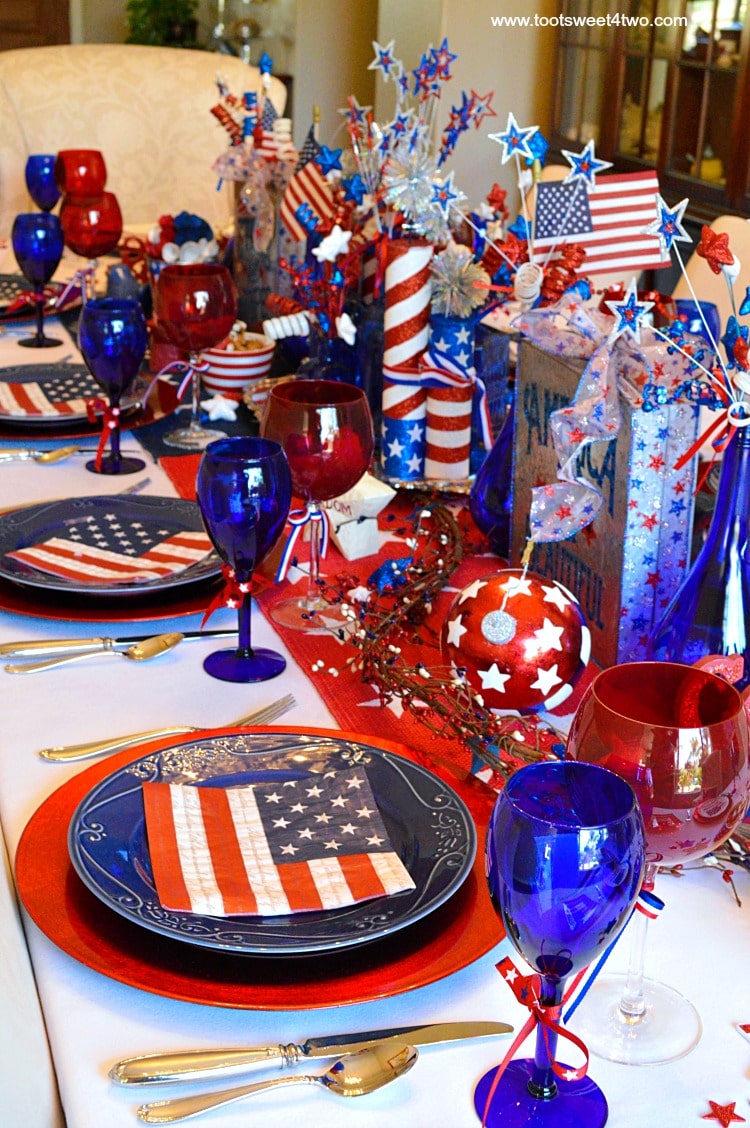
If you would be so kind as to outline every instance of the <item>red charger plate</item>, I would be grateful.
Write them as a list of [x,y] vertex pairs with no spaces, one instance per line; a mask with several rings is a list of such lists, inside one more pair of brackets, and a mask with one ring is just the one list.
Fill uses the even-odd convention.
[[[67,848],[68,825],[79,803],[93,786],[122,766],[157,749],[176,745],[173,736],[107,758],[65,783],[42,804],[29,821],[20,840],[15,863],[17,887],[23,903],[35,923],[58,947],[86,966],[114,980],[158,995],[194,1003],[255,1010],[296,1010],[352,1004],[397,995],[440,980],[481,957],[503,938],[503,928],[493,909],[486,886],[482,844],[496,795],[470,775],[460,781],[424,756],[392,741],[377,740],[378,746],[422,765],[451,784],[469,809],[476,823],[480,847],[468,879],[448,902],[426,918],[384,940],[337,953],[291,958],[251,957],[212,952],[153,934],[112,912],[85,888],[72,867]],[[285,731],[330,735],[330,730],[291,727]],[[338,738],[373,741],[353,733],[336,732]],[[199,735],[216,736],[228,730],[215,729]]]
[[93,599],[85,595],[63,595],[20,585],[0,579],[0,610],[28,616],[52,620],[82,622],[137,622],[179,617],[204,612],[223,585],[223,579],[219,578],[186,586],[188,591],[176,589],[171,597],[164,592],[138,598],[129,597],[122,599],[105,597]]

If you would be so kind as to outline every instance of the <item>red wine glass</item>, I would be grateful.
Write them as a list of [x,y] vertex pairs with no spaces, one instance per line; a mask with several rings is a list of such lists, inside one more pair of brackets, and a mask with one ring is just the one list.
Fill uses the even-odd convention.
[[[88,198],[64,196],[60,211],[60,217],[66,246],[74,253],[89,260],[89,267],[95,279],[96,259],[114,250],[120,239],[123,228],[122,214],[116,196],[110,192],[103,192],[99,195]],[[85,283],[82,287],[83,302],[88,298]]]
[[51,212],[20,213],[14,220],[11,237],[13,249],[17,262],[27,281],[35,287],[36,325],[36,336],[21,339],[18,343],[24,347],[45,348],[60,345],[62,341],[44,336],[44,315],[45,299],[44,288],[58,267],[63,249],[63,234],[59,218]]
[[168,433],[163,440],[166,444],[183,450],[200,451],[212,442],[227,437],[223,431],[203,427],[200,420],[200,352],[218,344],[228,335],[237,316],[238,294],[230,272],[220,264],[200,263],[196,264],[174,264],[163,267],[159,274],[154,293],[154,314],[156,321],[167,340],[188,356],[192,379],[192,410],[189,424]]
[[[659,866],[696,860],[717,848],[733,831],[745,814],[750,796],[750,768],[748,762],[748,722],[742,697],[732,685],[706,670],[669,662],[632,662],[601,671],[587,691],[572,722],[566,758],[598,764],[613,771],[630,783],[639,799],[646,829],[646,869],[644,889],[652,887]],[[599,975],[570,1024],[594,1053],[610,1060],[634,1064],[653,1064],[675,1060],[690,1051],[700,1038],[701,1019],[687,999],[667,985],[644,979],[643,959],[648,917],[636,912],[630,927],[633,943],[627,975]]]
[[283,601],[272,609],[271,616],[278,624],[294,629],[310,628],[310,616],[316,612],[325,612],[326,618],[340,618],[340,612],[320,596],[320,559],[322,514],[319,503],[338,497],[353,487],[369,468],[374,448],[373,426],[368,402],[362,389],[336,381],[298,379],[277,384],[268,396],[261,424],[261,434],[281,444],[290,466],[294,494],[305,501],[310,527],[310,566],[308,590],[305,596]]
[[57,152],[54,168],[55,179],[60,193],[65,196],[72,197],[94,198],[102,194],[105,188],[107,176],[106,164],[102,153],[98,150],[80,149],[68,149]]

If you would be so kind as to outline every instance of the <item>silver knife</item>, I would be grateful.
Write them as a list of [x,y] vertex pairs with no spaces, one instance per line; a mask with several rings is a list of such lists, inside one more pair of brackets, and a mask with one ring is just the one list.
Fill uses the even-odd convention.
[[311,1038],[301,1044],[294,1043],[241,1049],[205,1049],[140,1056],[119,1061],[109,1070],[110,1079],[121,1084],[152,1084],[188,1078],[192,1080],[209,1076],[228,1076],[243,1072],[250,1064],[279,1062],[282,1067],[313,1059],[352,1054],[373,1043],[386,1042],[408,1043],[416,1047],[512,1033],[513,1027],[505,1023],[489,1021],[463,1021],[384,1029],[358,1033]]
[[[152,633],[115,639],[99,637],[85,639],[31,640],[0,644],[0,657],[40,657],[64,653],[75,654],[105,652],[119,646],[142,642],[152,637]],[[183,641],[229,637],[237,634],[237,629],[227,630],[184,632]]]
[[[63,446],[58,448],[48,449],[22,448],[8,448],[0,449],[0,462],[27,461],[33,461],[45,464],[53,464],[66,459],[76,454],[96,454],[96,447]],[[120,453],[143,453],[138,451],[128,451],[124,449]]]

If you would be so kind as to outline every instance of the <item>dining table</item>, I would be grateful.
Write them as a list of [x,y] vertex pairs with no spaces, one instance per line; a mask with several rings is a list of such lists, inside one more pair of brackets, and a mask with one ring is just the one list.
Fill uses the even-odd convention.
[[[152,661],[134,662],[107,654],[28,675],[0,670],[0,823],[9,861],[0,893],[4,925],[0,933],[2,1087],[8,1128],[130,1128],[142,1102],[280,1075],[278,1066],[252,1066],[240,1079],[167,1083],[151,1087],[117,1085],[108,1076],[113,1063],[132,1056],[193,1048],[261,1046],[303,1042],[309,1037],[451,1021],[500,1020],[520,1031],[529,1016],[496,968],[507,955],[528,975],[529,971],[495,919],[483,879],[483,832],[495,795],[482,780],[423,756],[420,762],[462,797],[472,812],[480,812],[470,900],[463,886],[425,920],[371,942],[300,955],[213,952],[122,919],[83,887],[68,858],[67,827],[76,805],[101,778],[144,754],[142,746],[83,762],[51,763],[38,755],[43,748],[182,724],[221,734],[233,719],[292,693],[296,705],[267,731],[339,734],[342,727],[322,695],[316,673],[296,659],[283,633],[256,606],[253,619],[254,643],[280,650],[288,664],[278,679],[249,685],[216,680],[203,671],[203,658],[220,644],[208,637],[183,642]],[[673,986],[693,1002],[702,1019],[702,1037],[690,1054],[668,1064],[629,1067],[591,1055],[589,1073],[606,1094],[611,1128],[684,1128],[712,1118],[718,1123],[750,1119],[750,1004],[742,971],[750,951],[750,873],[734,866],[734,890],[711,859],[658,878],[665,909],[649,927],[646,973]],[[407,1124],[417,1128],[469,1128],[480,1123],[472,1097],[479,1078],[506,1055],[512,1035],[424,1046],[413,1069],[376,1092],[351,1100],[305,1086],[264,1093],[203,1115],[205,1124],[233,1128],[250,1123],[369,1128]],[[4,580],[0,589],[0,642],[201,631],[203,606],[148,604],[83,600],[75,607]],[[79,454],[58,462],[0,461],[0,497],[2,510],[79,497],[113,497],[139,481],[141,498],[178,498],[174,477],[149,450],[146,427],[129,430],[125,420],[122,447],[144,449],[147,467],[136,476],[92,475]],[[35,436],[12,426],[3,429],[0,451],[27,446],[54,451],[71,439]],[[361,726],[348,726],[347,737],[395,749],[381,736],[379,706],[361,709]],[[624,971],[630,958],[627,928],[609,958],[609,967]],[[236,612],[220,606],[204,630],[234,629]],[[197,739],[192,733],[145,746],[149,750]],[[294,1066],[295,1072],[316,1072],[331,1063],[319,1060]],[[579,1064],[579,1052],[562,1040],[560,1052]],[[532,1032],[516,1054],[532,1054]],[[340,680],[362,676],[348,666]],[[488,572],[501,565],[488,558]]]

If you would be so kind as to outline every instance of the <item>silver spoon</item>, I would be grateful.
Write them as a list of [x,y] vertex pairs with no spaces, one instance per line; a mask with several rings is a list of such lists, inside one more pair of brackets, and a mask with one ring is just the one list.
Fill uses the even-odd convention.
[[19,674],[32,673],[79,661],[106,653],[114,654],[136,662],[149,660],[172,649],[180,643],[184,636],[180,633],[167,633],[152,637],[121,650],[111,646],[92,652],[88,652],[50,659],[44,661],[20,664],[7,664],[4,668],[8,673]]
[[143,1121],[150,1124],[168,1124],[195,1116],[205,1111],[243,1099],[248,1096],[285,1085],[302,1084],[319,1084],[340,1096],[353,1097],[371,1093],[405,1073],[414,1065],[418,1057],[418,1049],[408,1046],[381,1043],[336,1061],[323,1074],[297,1074],[210,1093],[149,1103],[138,1108],[137,1115]]

